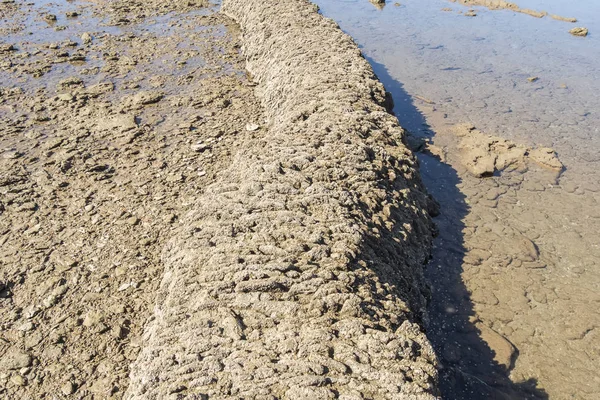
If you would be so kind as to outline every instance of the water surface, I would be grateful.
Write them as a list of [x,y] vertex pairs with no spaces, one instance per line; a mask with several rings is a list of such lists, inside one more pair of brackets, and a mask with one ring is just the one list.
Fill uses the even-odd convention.
[[[598,234],[600,230],[600,112],[600,3],[592,1],[521,0],[518,6],[579,19],[576,24],[509,11],[474,7],[475,18],[464,15],[470,8],[444,0],[388,2],[381,10],[366,0],[314,0],[323,14],[339,23],[340,27],[354,38],[395,101],[395,112],[402,126],[429,142],[430,148],[419,155],[423,180],[441,205],[442,214],[436,220],[440,231],[428,269],[433,294],[430,310],[431,322],[428,333],[441,359],[442,394],[447,398],[575,398],[594,399],[600,397],[600,338],[596,330],[600,323],[600,250]],[[457,123],[471,123],[480,130],[529,146],[554,147],[566,169],[559,175],[532,167],[527,171],[498,174],[485,179],[471,177],[461,164],[459,141],[450,128]],[[591,33],[585,38],[572,36],[567,32],[575,26],[587,27]],[[533,254],[522,251],[522,243],[533,243]]]

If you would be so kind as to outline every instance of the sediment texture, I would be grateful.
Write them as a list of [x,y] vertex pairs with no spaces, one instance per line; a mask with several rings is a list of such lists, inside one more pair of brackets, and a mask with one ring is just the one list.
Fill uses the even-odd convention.
[[415,159],[403,143],[404,131],[386,110],[387,94],[351,39],[340,31],[336,24],[320,16],[313,5],[304,0],[226,0],[222,11],[240,22],[248,68],[258,84],[257,91],[265,109],[268,129],[248,126],[229,168],[219,173],[181,224],[181,229],[163,252],[165,271],[153,317],[145,329],[142,353],[133,365],[127,398],[363,399],[435,399],[437,374],[435,355],[422,330],[427,291],[421,271],[429,255],[432,233],[429,215],[432,205],[421,185]]

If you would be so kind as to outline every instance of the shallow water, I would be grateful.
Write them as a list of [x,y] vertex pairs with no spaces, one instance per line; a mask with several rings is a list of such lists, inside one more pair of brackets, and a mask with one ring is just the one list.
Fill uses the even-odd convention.
[[[381,10],[366,0],[316,0],[323,14],[339,23],[357,42],[394,99],[396,116],[407,130],[429,142],[429,149],[419,154],[424,182],[441,205],[442,215],[436,219],[440,232],[428,270],[433,289],[429,333],[442,363],[442,386],[444,398],[599,398],[600,382],[595,371],[600,367],[599,311],[600,263],[600,195],[600,178],[596,172],[600,165],[600,55],[600,3],[590,1],[572,2],[564,0],[517,2],[519,6],[579,19],[576,24],[502,10],[474,7],[477,17],[464,16],[469,8],[444,0],[390,2]],[[467,122],[483,131],[528,146],[553,146],[566,168],[560,175],[531,166],[525,171],[506,172],[484,179],[472,177],[461,163],[461,153],[451,126]],[[577,25],[591,30],[587,38],[575,37],[567,32]],[[534,247],[529,253],[520,247],[525,241]]]

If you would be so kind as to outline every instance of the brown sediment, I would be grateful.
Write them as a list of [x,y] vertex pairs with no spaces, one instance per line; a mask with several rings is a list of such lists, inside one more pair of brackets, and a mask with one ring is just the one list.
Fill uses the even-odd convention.
[[[428,291],[422,272],[430,254],[436,205],[423,190],[414,156],[405,145],[405,132],[391,113],[392,101],[351,38],[304,0],[226,1],[223,9],[241,24],[243,38],[230,18],[186,1],[164,3],[124,0],[107,3],[9,4],[14,24],[0,23],[4,41],[0,55],[0,299],[0,397],[13,399],[58,396],[85,398],[237,397],[307,399],[339,397],[434,399],[437,394],[437,359],[424,332]],[[243,46],[251,81],[238,51]],[[52,26],[40,16],[54,14]]]
[[[152,310],[163,269],[160,253],[183,217],[220,170],[227,168],[237,137],[248,123],[262,123],[264,115],[253,93],[253,84],[245,78],[244,60],[238,54],[239,43],[227,31],[237,29],[229,18],[207,9],[200,9],[188,1],[163,3],[122,1],[93,3],[77,1],[56,5],[0,4],[11,9],[11,21],[0,21],[2,40],[8,43],[0,54],[0,310],[0,399],[35,399],[51,397],[96,398],[122,398],[129,383],[129,364],[137,358],[143,327]],[[64,29],[58,31],[37,17],[50,11]]]
[[163,254],[165,271],[152,321],[146,326],[141,354],[132,367],[128,398],[163,398],[171,393],[208,398],[271,398],[294,399],[365,398],[387,399],[404,397],[430,399],[436,397],[437,360],[422,330],[427,292],[423,278],[423,263],[428,259],[432,230],[427,212],[436,212],[420,183],[416,161],[403,143],[404,133],[388,110],[391,106],[388,95],[351,38],[344,34],[335,23],[320,16],[315,6],[304,0],[225,0],[222,11],[240,23],[247,67],[257,83],[257,94],[264,107],[267,124],[254,134],[242,133],[230,167],[220,172],[181,223],[182,227]]

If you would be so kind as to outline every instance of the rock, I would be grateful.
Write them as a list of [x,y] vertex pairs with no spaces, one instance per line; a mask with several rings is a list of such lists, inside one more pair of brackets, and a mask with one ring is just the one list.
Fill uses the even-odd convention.
[[529,77],[526,79],[530,82],[535,82],[540,79],[538,78],[540,77],[535,76],[531,76],[533,77]]
[[495,170],[496,156],[484,152],[479,149],[472,149],[468,151],[464,157],[464,165],[473,176],[479,177],[492,176]]
[[258,130],[261,127],[257,124],[253,123],[247,123],[245,129],[246,127],[246,130],[251,132],[254,131]]
[[81,39],[84,44],[88,44],[92,43],[93,39],[91,34],[87,32],[85,32],[81,35]]
[[94,381],[90,388],[90,391],[95,394],[103,397],[107,397],[113,392],[114,388],[114,384],[112,383],[112,379],[107,377],[107,378],[98,379]]
[[27,332],[31,331],[35,329],[35,326],[33,322],[26,322],[18,328],[18,330],[23,332]]
[[558,170],[562,170],[564,167],[562,163],[559,160],[554,150],[550,148],[540,148],[529,151],[529,157],[536,162],[541,165],[547,168]]
[[88,328],[93,326],[99,324],[103,317],[101,313],[97,312],[88,312],[83,322],[83,326],[88,327]]
[[11,44],[0,44],[0,53],[11,52],[9,51],[14,51],[17,49]]
[[69,18],[74,18],[80,15],[79,14],[79,13],[75,11],[69,11],[68,13],[67,11],[65,15]]
[[136,120],[134,115],[130,114],[119,114],[119,115],[106,119],[101,119],[97,122],[99,130],[106,131],[116,131],[122,133],[132,130],[138,127]]
[[495,354],[494,359],[499,365],[503,366],[508,370],[513,368],[515,359],[517,354],[517,350],[514,345],[501,335],[483,323],[477,323],[476,326],[479,329],[481,338],[487,343],[490,348]]
[[426,142],[424,138],[417,137],[413,135],[409,134],[405,136],[406,143],[411,150],[411,151],[415,152],[419,152],[423,150],[426,144]]
[[575,36],[586,37],[588,34],[589,33],[587,28],[582,27],[578,27],[570,30],[569,31],[570,34]]
[[57,95],[57,99],[61,101],[67,102],[71,102],[75,100],[75,96],[71,93],[63,93]]
[[59,87],[64,88],[66,88],[74,86],[81,86],[83,85],[83,81],[82,79],[78,77],[73,76],[68,78],[67,78],[59,82]]
[[65,395],[69,395],[73,394],[76,390],[77,389],[76,385],[72,382],[69,381],[69,382],[64,383],[61,387],[61,392]]
[[197,143],[196,143],[191,146],[191,149],[196,152],[203,152],[206,150],[210,149],[211,147],[210,145],[201,141]]
[[25,378],[19,374],[13,374],[10,379],[12,383],[13,383],[17,386],[26,386],[27,384],[27,382]]
[[156,103],[160,101],[164,97],[164,93],[153,91],[142,91],[133,96],[132,100],[133,104],[142,105],[147,105]]
[[53,22],[57,21],[57,16],[53,14],[48,14],[44,16],[44,20],[48,21],[49,22]]
[[4,354],[0,360],[0,371],[11,370],[16,370],[27,367],[31,365],[33,360],[31,356],[18,348],[12,347]]

